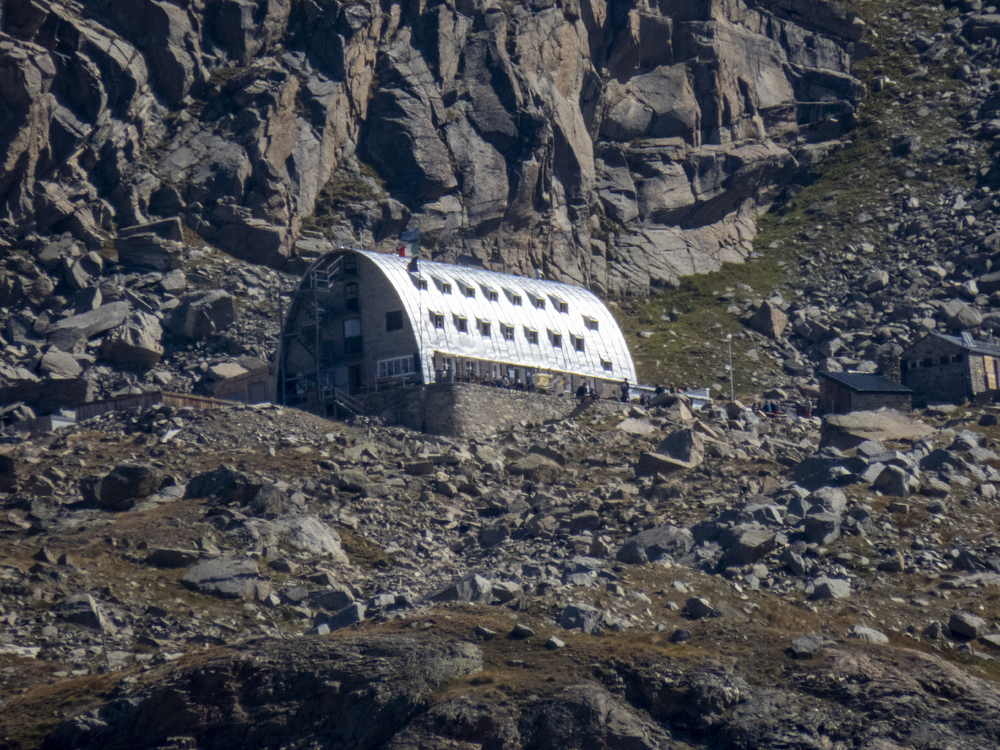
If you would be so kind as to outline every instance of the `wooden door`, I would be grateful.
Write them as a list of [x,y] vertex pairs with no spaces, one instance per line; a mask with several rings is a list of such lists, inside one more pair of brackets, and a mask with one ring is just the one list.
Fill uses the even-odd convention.
[[363,370],[362,365],[353,365],[348,368],[351,393],[355,393],[361,390],[363,386]]

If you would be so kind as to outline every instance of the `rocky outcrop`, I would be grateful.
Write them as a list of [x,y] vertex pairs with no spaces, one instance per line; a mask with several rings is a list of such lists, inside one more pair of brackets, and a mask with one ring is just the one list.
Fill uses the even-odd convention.
[[[672,7],[563,0],[543,4],[472,2],[420,6],[256,0],[189,5],[161,0],[77,4],[9,0],[0,19],[0,93],[5,103],[0,130],[0,242],[32,248],[64,232],[89,253],[114,243],[122,264],[162,272],[177,268],[182,238],[155,231],[156,220],[177,217],[207,242],[241,259],[280,267],[294,255],[303,220],[340,242],[346,236],[390,247],[402,228],[420,228],[422,246],[436,257],[453,261],[460,252],[510,270],[572,281],[612,295],[636,294],[747,256],[757,214],[813,156],[811,144],[828,142],[850,129],[863,87],[850,75],[849,46],[862,36],[861,22],[826,3],[785,0]],[[91,269],[73,262],[64,270],[77,288],[90,287]]]
[[[383,637],[338,641],[313,637],[305,640],[271,642],[250,656],[237,650],[219,652],[202,665],[175,672],[167,682],[130,697],[124,711],[116,704],[63,725],[46,741],[49,747],[127,748],[138,743],[154,747],[180,735],[193,738],[199,748],[231,748],[231,737],[238,732],[245,747],[268,747],[279,743],[297,746],[320,737],[335,737],[345,747],[372,748],[381,746],[429,704],[432,693],[448,681],[482,671],[483,659],[479,648],[468,643],[442,643],[395,637]],[[236,710],[218,711],[219,705],[228,705]]]

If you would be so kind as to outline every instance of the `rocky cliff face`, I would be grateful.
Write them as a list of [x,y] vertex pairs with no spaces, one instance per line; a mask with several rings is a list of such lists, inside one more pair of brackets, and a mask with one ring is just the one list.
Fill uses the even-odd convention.
[[[860,39],[864,24],[818,0],[634,0],[620,4],[596,0],[452,0],[414,3],[314,0],[152,0],[69,2],[5,0],[0,18],[0,244],[39,255],[57,238],[68,234],[67,270],[102,247],[108,257],[122,229],[176,216],[206,242],[245,260],[276,266],[324,247],[316,236],[301,242],[303,228],[323,231],[326,241],[389,245],[406,228],[420,228],[422,245],[437,258],[452,261],[461,252],[519,273],[540,267],[549,275],[611,294],[634,294],[747,256],[757,214],[788,181],[850,128],[863,86],[849,74],[852,43]],[[158,249],[172,239],[148,239]]]

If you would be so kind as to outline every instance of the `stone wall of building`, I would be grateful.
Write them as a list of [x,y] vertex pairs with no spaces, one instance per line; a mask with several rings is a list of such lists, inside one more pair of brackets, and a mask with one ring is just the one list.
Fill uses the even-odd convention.
[[[914,391],[914,400],[919,403],[930,401],[961,402],[967,399],[967,364],[961,348],[935,336],[927,336],[906,351],[901,362],[901,383]],[[953,361],[955,357],[960,357],[960,361]]]
[[911,394],[903,393],[884,393],[854,392],[845,386],[826,379],[821,379],[820,388],[819,408],[824,413],[830,414],[857,411],[874,411],[884,407],[902,411],[910,411],[912,407]]
[[862,393],[851,393],[851,403],[852,411],[875,411],[884,408],[908,412],[912,409],[911,395],[906,393]]
[[[568,417],[581,405],[580,401],[571,397],[516,391],[463,383],[439,383],[358,395],[358,399],[364,403],[368,414],[381,417],[390,422],[428,433],[466,438],[490,434],[514,427],[522,421],[536,423]],[[628,406],[619,402],[608,400],[591,401],[587,409],[588,414],[624,414]]]

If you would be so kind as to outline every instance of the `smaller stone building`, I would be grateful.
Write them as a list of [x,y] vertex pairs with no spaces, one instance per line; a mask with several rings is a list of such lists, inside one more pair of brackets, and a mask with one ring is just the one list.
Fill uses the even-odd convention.
[[959,403],[968,400],[989,399],[1000,393],[1000,346],[992,340],[975,340],[969,332],[958,336],[931,333],[904,350],[900,358],[901,383],[912,389],[915,403],[938,401]]
[[819,372],[820,390],[819,407],[824,414],[847,413],[858,411],[874,411],[884,407],[901,411],[909,411],[912,407],[912,393],[911,389],[884,377],[868,374],[836,372]]

